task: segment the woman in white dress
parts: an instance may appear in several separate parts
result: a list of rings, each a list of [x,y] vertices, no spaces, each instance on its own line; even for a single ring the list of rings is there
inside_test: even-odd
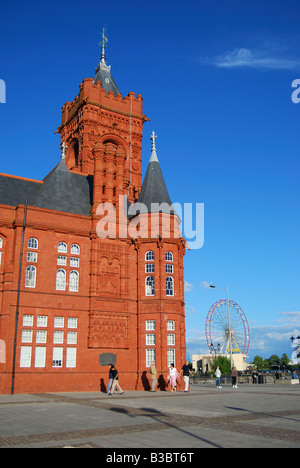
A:
[[[176,392],[177,390],[177,378],[179,378],[179,375],[176,368],[175,368],[174,364],[170,364],[169,371],[169,376],[171,388],[171,393]]]

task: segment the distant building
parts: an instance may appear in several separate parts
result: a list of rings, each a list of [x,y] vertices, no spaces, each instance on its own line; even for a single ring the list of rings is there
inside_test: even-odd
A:
[[[203,355],[192,355],[192,363],[194,371],[199,371],[204,374],[210,372],[212,368],[212,364],[215,358],[211,353],[206,355],[202,354]],[[247,356],[243,354],[233,354],[232,356],[234,365],[238,371],[247,371],[247,365],[246,360]],[[226,356],[230,360],[230,355],[220,354],[216,356]]]

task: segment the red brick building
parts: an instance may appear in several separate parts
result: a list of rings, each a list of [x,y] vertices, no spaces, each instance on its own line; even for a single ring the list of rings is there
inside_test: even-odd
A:
[[[121,377],[120,383],[125,390],[146,388],[150,363],[156,361],[159,374],[166,378],[169,363],[174,362],[180,368],[186,357],[183,259],[185,252],[185,243],[178,231],[179,222],[176,212],[168,210],[171,203],[157,157],[154,133],[152,139],[152,153],[143,184],[141,170],[141,148],[143,125],[148,119],[143,114],[142,97],[131,92],[123,99],[106,63],[104,49],[94,79],[86,79],[81,83],[78,97],[63,106],[61,126],[57,129],[61,136],[62,154],[59,164],[41,181],[31,180],[9,175],[0,174],[0,393],[15,393],[98,390],[107,384],[109,362],[115,362]]]

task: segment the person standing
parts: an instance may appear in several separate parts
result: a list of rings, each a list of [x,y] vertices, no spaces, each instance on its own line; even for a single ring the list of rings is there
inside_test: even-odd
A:
[[[190,364],[188,360],[187,359],[181,370],[181,373],[183,373],[183,377],[185,385],[185,389],[184,392],[188,392],[189,390],[189,385],[190,375],[192,375],[189,364]]]
[[[218,389],[219,389],[223,388],[221,386],[221,374],[222,376],[220,369],[220,368],[218,365],[215,373],[216,379],[216,385]]]
[[[237,385],[237,372],[235,367],[234,365],[231,372],[232,382],[232,388],[236,389],[238,388]]]
[[[171,389],[171,393],[176,392],[177,390],[177,376],[179,379],[179,375],[176,368],[175,369],[175,365],[172,363],[171,365],[170,363],[169,374]]]
[[[113,364],[112,366],[113,384],[112,383],[111,393],[109,394],[113,394],[115,391],[116,387],[118,387],[120,392],[120,395],[124,393],[124,392],[121,387],[119,383],[119,374],[117,370]]]
[[[111,364],[109,371],[108,389],[108,390],[107,394],[109,395],[111,394],[111,390],[113,382],[113,367],[115,367]]]
[[[153,361],[150,367],[151,386],[151,392],[155,392],[156,391],[157,379],[157,374],[156,363],[154,362]]]

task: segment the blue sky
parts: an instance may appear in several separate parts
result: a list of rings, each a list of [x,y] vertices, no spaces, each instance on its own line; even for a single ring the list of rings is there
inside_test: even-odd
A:
[[[112,67],[112,73],[124,97],[131,91],[144,97],[144,113],[152,120],[144,125],[143,156],[143,173],[145,173],[151,149],[150,136],[153,130],[157,133],[157,152],[172,201],[182,203],[205,203],[205,243],[201,249],[187,252],[185,259],[186,298],[188,354],[207,352],[205,337],[205,318],[212,304],[222,298],[222,292],[201,287],[203,281],[213,282],[222,288],[229,287],[230,297],[242,307],[249,321],[251,334],[250,357],[292,354],[289,337],[300,333],[299,265],[300,213],[299,155],[300,105],[292,102],[292,82],[300,77],[300,0],[210,0],[149,2],[116,0],[112,2],[88,0],[84,3],[75,1],[23,2],[17,1],[1,6],[1,49],[0,78],[6,82],[6,104],[0,104],[0,172],[41,180],[59,161],[59,136],[54,134],[60,123],[62,105],[77,96],[79,83],[85,78],[94,76],[94,70],[100,59],[100,32],[106,24],[109,41],[106,60]]]

